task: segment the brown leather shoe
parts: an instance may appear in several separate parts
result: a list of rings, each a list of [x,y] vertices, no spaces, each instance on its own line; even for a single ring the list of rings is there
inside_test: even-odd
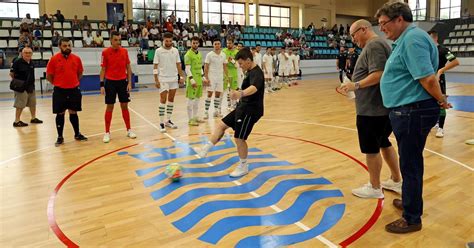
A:
[[[400,234],[414,232],[419,231],[422,229],[422,225],[421,223],[417,224],[408,224],[406,220],[404,218],[400,218],[400,219],[386,225],[385,228],[386,231],[392,233]]]
[[[402,201],[401,199],[394,199],[393,201],[393,205],[396,206],[394,207],[400,210],[403,210],[403,206]]]

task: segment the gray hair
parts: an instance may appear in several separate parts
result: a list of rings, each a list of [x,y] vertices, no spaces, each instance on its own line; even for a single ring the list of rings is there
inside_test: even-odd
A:
[[[397,18],[398,16],[402,16],[405,21],[409,22],[413,22],[413,16],[410,7],[406,3],[396,1],[398,2],[389,2],[385,3],[382,7],[378,9],[375,15],[376,19],[383,15],[387,16],[391,19]]]

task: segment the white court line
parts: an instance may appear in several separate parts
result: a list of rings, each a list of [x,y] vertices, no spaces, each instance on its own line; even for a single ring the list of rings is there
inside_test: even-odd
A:
[[[160,128],[150,121],[147,118],[140,114],[136,111],[129,107],[129,110],[136,114],[138,116],[153,127],[159,131],[161,129]],[[323,243],[329,247],[334,248],[340,247],[338,246],[320,235],[316,236],[316,238]],[[306,231],[310,230],[310,228],[300,222],[296,222],[295,224],[303,230]],[[274,205],[269,206],[277,212],[277,213],[283,211],[275,205]],[[162,133],[165,135],[173,141],[177,141],[177,139],[166,133]],[[260,197],[260,195],[255,192],[254,191],[248,193],[254,197]],[[243,184],[238,181],[239,180],[234,180],[233,183],[239,186]],[[205,163],[210,167],[215,166],[211,163]],[[200,156],[196,154],[194,156],[198,158],[200,158]]]
[[[328,127],[340,129],[353,131],[357,132],[357,130],[356,129],[339,126],[325,124],[309,122],[305,122],[288,120],[272,119],[267,119],[263,118],[260,120],[273,122],[294,123],[301,124],[314,125]],[[471,171],[474,171],[474,168],[468,165],[454,159],[447,156],[434,151],[427,148],[423,149],[425,150],[439,156],[457,164]],[[397,140],[395,139],[390,137],[391,140]]]
[[[23,157],[31,154],[45,150],[56,146],[52,145],[51,145],[39,149],[28,152],[0,162],[0,166],[1,166],[12,161]],[[97,136],[105,134],[102,132],[100,133],[99,133],[91,135],[87,135],[88,138]],[[125,128],[121,128],[121,129],[112,130],[111,132],[115,132],[123,130],[125,130]],[[75,142],[76,142],[75,140],[71,140],[71,141],[64,142],[64,144]],[[139,125],[141,126],[136,126],[136,128],[146,126],[144,125]]]

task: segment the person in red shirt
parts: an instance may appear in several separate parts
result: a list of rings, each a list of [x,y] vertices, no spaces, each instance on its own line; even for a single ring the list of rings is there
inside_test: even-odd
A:
[[[170,18],[168,18],[164,25],[167,32],[172,33],[173,33],[173,24]]]
[[[115,31],[111,33],[111,47],[104,49],[102,53],[102,59],[100,75],[100,93],[105,96],[106,109],[105,114],[105,134],[103,140],[104,144],[110,142],[110,128],[114,106],[117,95],[118,97],[122,111],[122,115],[127,129],[127,137],[134,139],[137,135],[131,130],[130,117],[128,106],[128,102],[130,102],[130,95],[129,93],[132,88],[131,81],[132,73],[127,49],[121,47],[121,36],[119,32]]]
[[[82,95],[79,88],[80,80],[83,74],[83,68],[81,60],[78,56],[71,53],[71,44],[69,38],[61,38],[59,44],[60,52],[54,55],[48,62],[46,72],[48,81],[54,85],[54,89],[52,99],[52,103],[53,113],[56,114],[56,125],[58,136],[55,146],[58,146],[64,143],[63,132],[65,118],[65,111],[68,110],[69,114],[69,119],[73,127],[75,134],[74,138],[79,141],[84,141],[88,139],[79,132],[79,120],[77,112],[82,110]]]

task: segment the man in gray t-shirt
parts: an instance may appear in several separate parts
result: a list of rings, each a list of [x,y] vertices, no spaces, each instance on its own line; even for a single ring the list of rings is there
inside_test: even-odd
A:
[[[350,29],[350,34],[354,42],[363,49],[356,63],[352,78],[353,82],[347,79],[344,82],[341,87],[344,91],[355,91],[356,99],[357,126],[360,148],[362,153],[366,154],[366,161],[369,173],[370,183],[358,188],[352,190],[353,195],[363,198],[384,198],[382,188],[401,193],[401,178],[397,155],[388,138],[392,131],[388,114],[389,110],[384,107],[380,90],[380,82],[386,62],[390,54],[391,50],[388,44],[374,33],[371,24],[367,21],[362,19],[353,23]],[[382,157],[379,151],[382,151],[383,158],[390,168],[391,176],[387,181],[380,182],[380,177],[382,165]]]

